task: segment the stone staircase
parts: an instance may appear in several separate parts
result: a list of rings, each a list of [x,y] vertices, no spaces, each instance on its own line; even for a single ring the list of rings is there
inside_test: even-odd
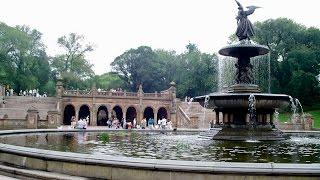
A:
[[[215,120],[215,114],[212,110],[203,108],[198,102],[181,102],[178,106],[178,110],[177,114],[178,118],[178,128],[190,128],[199,129],[197,128],[204,129],[209,129],[210,127],[210,122]]]
[[[56,110],[57,105],[57,101],[56,98],[52,97],[43,97],[39,98],[35,97],[15,96],[6,96],[1,98],[1,99],[5,100],[1,107],[0,110],[0,119],[25,120],[26,118],[27,112],[29,108],[35,109],[39,111],[39,116],[41,120],[45,120],[47,117],[47,112],[50,111]]]

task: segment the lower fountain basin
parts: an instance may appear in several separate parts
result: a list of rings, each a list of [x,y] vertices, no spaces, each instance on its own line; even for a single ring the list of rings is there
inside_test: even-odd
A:
[[[320,174],[319,157],[319,145],[318,134],[314,137],[292,137],[288,140],[271,142],[247,141],[213,141],[200,138],[196,135],[176,135],[153,133],[148,136],[154,142],[146,144],[144,138],[147,131],[141,131],[142,135],[136,131],[116,131],[114,135],[110,135],[110,142],[102,143],[96,140],[97,136],[89,131],[75,130],[31,129],[33,130],[13,130],[0,132],[3,140],[0,144],[0,161],[8,165],[40,171],[53,172],[99,179],[130,179],[134,180],[147,179],[155,179],[161,175],[162,179],[243,179],[250,177],[263,178],[317,179]],[[158,154],[165,159],[148,158],[148,156],[155,156]],[[112,133],[112,132],[100,129],[100,133]],[[182,155],[188,160],[177,160]],[[198,149],[198,155],[189,152]],[[172,144],[172,146],[164,146],[160,143]],[[127,149],[126,153],[121,153]],[[172,158],[174,154],[178,156]]]
[[[290,96],[283,94],[278,94],[258,93],[212,93],[208,95],[206,95],[210,97],[207,108],[211,109],[218,108],[233,108],[248,109],[249,106],[248,101],[249,96],[252,94],[255,96],[256,102],[255,107],[258,109],[272,109],[281,108],[285,107],[289,105],[290,97],[289,99]],[[199,102],[203,107],[205,99],[206,96],[199,96],[194,98],[194,102],[195,101]]]

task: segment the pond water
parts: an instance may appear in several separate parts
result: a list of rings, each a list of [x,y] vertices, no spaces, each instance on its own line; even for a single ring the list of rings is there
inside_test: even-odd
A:
[[[214,161],[237,162],[262,162],[291,163],[320,163],[320,135],[305,136],[301,135],[288,135],[287,140],[279,141],[262,142],[256,141],[220,141],[203,138],[196,132],[169,132],[165,134],[158,132],[138,132],[134,131],[124,132],[109,131],[107,132],[87,132],[41,133],[21,134],[0,136],[0,142],[3,143],[21,146],[59,151],[83,153],[99,155],[107,155],[156,159],[184,160],[197,161]]]

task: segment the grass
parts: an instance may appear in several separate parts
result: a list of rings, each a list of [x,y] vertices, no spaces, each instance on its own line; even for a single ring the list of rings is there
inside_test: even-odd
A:
[[[312,116],[314,120],[314,128],[316,128],[320,129],[320,103],[316,104],[315,104],[311,106],[304,106],[303,109],[304,107],[304,112],[312,115]],[[279,114],[279,121],[282,122],[289,122],[292,114],[290,113],[286,113],[284,112]]]
[[[279,121],[282,122],[286,122],[290,121],[291,115],[292,114],[286,113],[280,113],[279,116]]]

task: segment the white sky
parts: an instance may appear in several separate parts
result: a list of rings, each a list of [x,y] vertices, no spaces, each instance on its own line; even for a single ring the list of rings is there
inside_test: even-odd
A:
[[[19,25],[27,25],[43,33],[43,40],[47,47],[47,52],[52,56],[63,51],[56,43],[58,38],[72,32],[86,36],[86,41],[95,44],[95,51],[91,52],[87,56],[90,62],[94,64],[94,70],[96,74],[101,74],[110,70],[110,63],[118,56],[128,49],[144,45],[150,46],[154,49],[160,48],[168,50],[175,50],[179,53],[184,51],[186,46],[189,41],[198,45],[201,51],[210,53],[217,52],[222,46],[226,45],[228,38],[236,29],[236,24],[235,17],[237,13],[237,6],[234,0],[1,0],[0,21],[12,26]],[[285,17],[292,19],[308,27],[313,26],[320,28],[320,19],[319,0],[239,0],[243,6],[254,5],[263,7],[249,17],[252,22],[265,20],[270,18]]]

